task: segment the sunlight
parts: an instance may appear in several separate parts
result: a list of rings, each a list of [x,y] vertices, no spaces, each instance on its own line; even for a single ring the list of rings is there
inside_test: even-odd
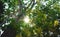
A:
[[[47,5],[49,1],[41,1],[41,4],[45,6]]]
[[[3,3],[6,5],[5,8],[6,9],[10,8],[9,7],[8,3]]]
[[[0,33],[1,31],[0,36],[1,36],[4,31],[3,32],[0,28]]]
[[[24,22],[29,23],[30,20],[28,16],[27,15],[24,19]]]
[[[26,0],[22,2],[26,3],[29,1]]]

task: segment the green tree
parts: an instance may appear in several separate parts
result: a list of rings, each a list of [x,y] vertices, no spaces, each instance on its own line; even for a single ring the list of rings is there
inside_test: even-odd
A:
[[[60,25],[59,24],[59,20],[57,19],[60,19],[60,1],[59,3],[60,0],[2,0],[0,1],[4,2],[5,6],[4,11],[5,9],[4,14],[4,19],[5,23],[4,24],[3,23],[1,27],[4,31],[6,29],[7,31],[8,27],[13,28],[13,29],[11,30],[16,32],[15,36],[17,37],[44,37],[42,36],[47,37],[57,37],[57,35],[60,35],[60,30],[59,29]],[[9,31],[10,33],[11,28]],[[7,24],[6,25],[6,23],[7,23]],[[16,30],[13,30],[14,29]],[[16,35],[17,33],[17,36]],[[20,34],[20,35],[19,36],[19,34]]]

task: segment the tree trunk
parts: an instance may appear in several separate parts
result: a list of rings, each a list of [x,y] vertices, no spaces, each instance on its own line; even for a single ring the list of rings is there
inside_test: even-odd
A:
[[[5,29],[5,30],[1,36],[2,37],[16,37],[16,30],[15,29],[11,27],[7,27],[7,29]]]

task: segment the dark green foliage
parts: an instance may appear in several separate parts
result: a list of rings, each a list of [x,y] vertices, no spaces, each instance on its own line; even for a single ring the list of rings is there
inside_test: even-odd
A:
[[[0,2],[0,15],[2,15],[4,10],[4,4],[1,0]]]
[[[3,21],[3,16],[4,8],[4,4],[1,0],[0,3],[0,25]]]

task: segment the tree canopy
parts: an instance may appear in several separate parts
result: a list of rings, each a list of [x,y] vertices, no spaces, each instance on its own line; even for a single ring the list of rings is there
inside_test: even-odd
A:
[[[1,26],[0,25],[0,29],[4,30],[3,31],[9,27],[14,28],[16,31],[16,35],[17,33],[16,37],[58,37],[56,36],[60,35],[60,0],[0,0],[2,1],[4,6],[0,6],[4,8],[2,10],[0,7],[0,10],[4,13],[0,20],[3,19],[3,22],[0,22]],[[2,3],[1,2],[1,4],[2,4]],[[4,11],[3,12],[3,10],[4,10]],[[1,12],[0,11],[0,13],[1,13]]]

